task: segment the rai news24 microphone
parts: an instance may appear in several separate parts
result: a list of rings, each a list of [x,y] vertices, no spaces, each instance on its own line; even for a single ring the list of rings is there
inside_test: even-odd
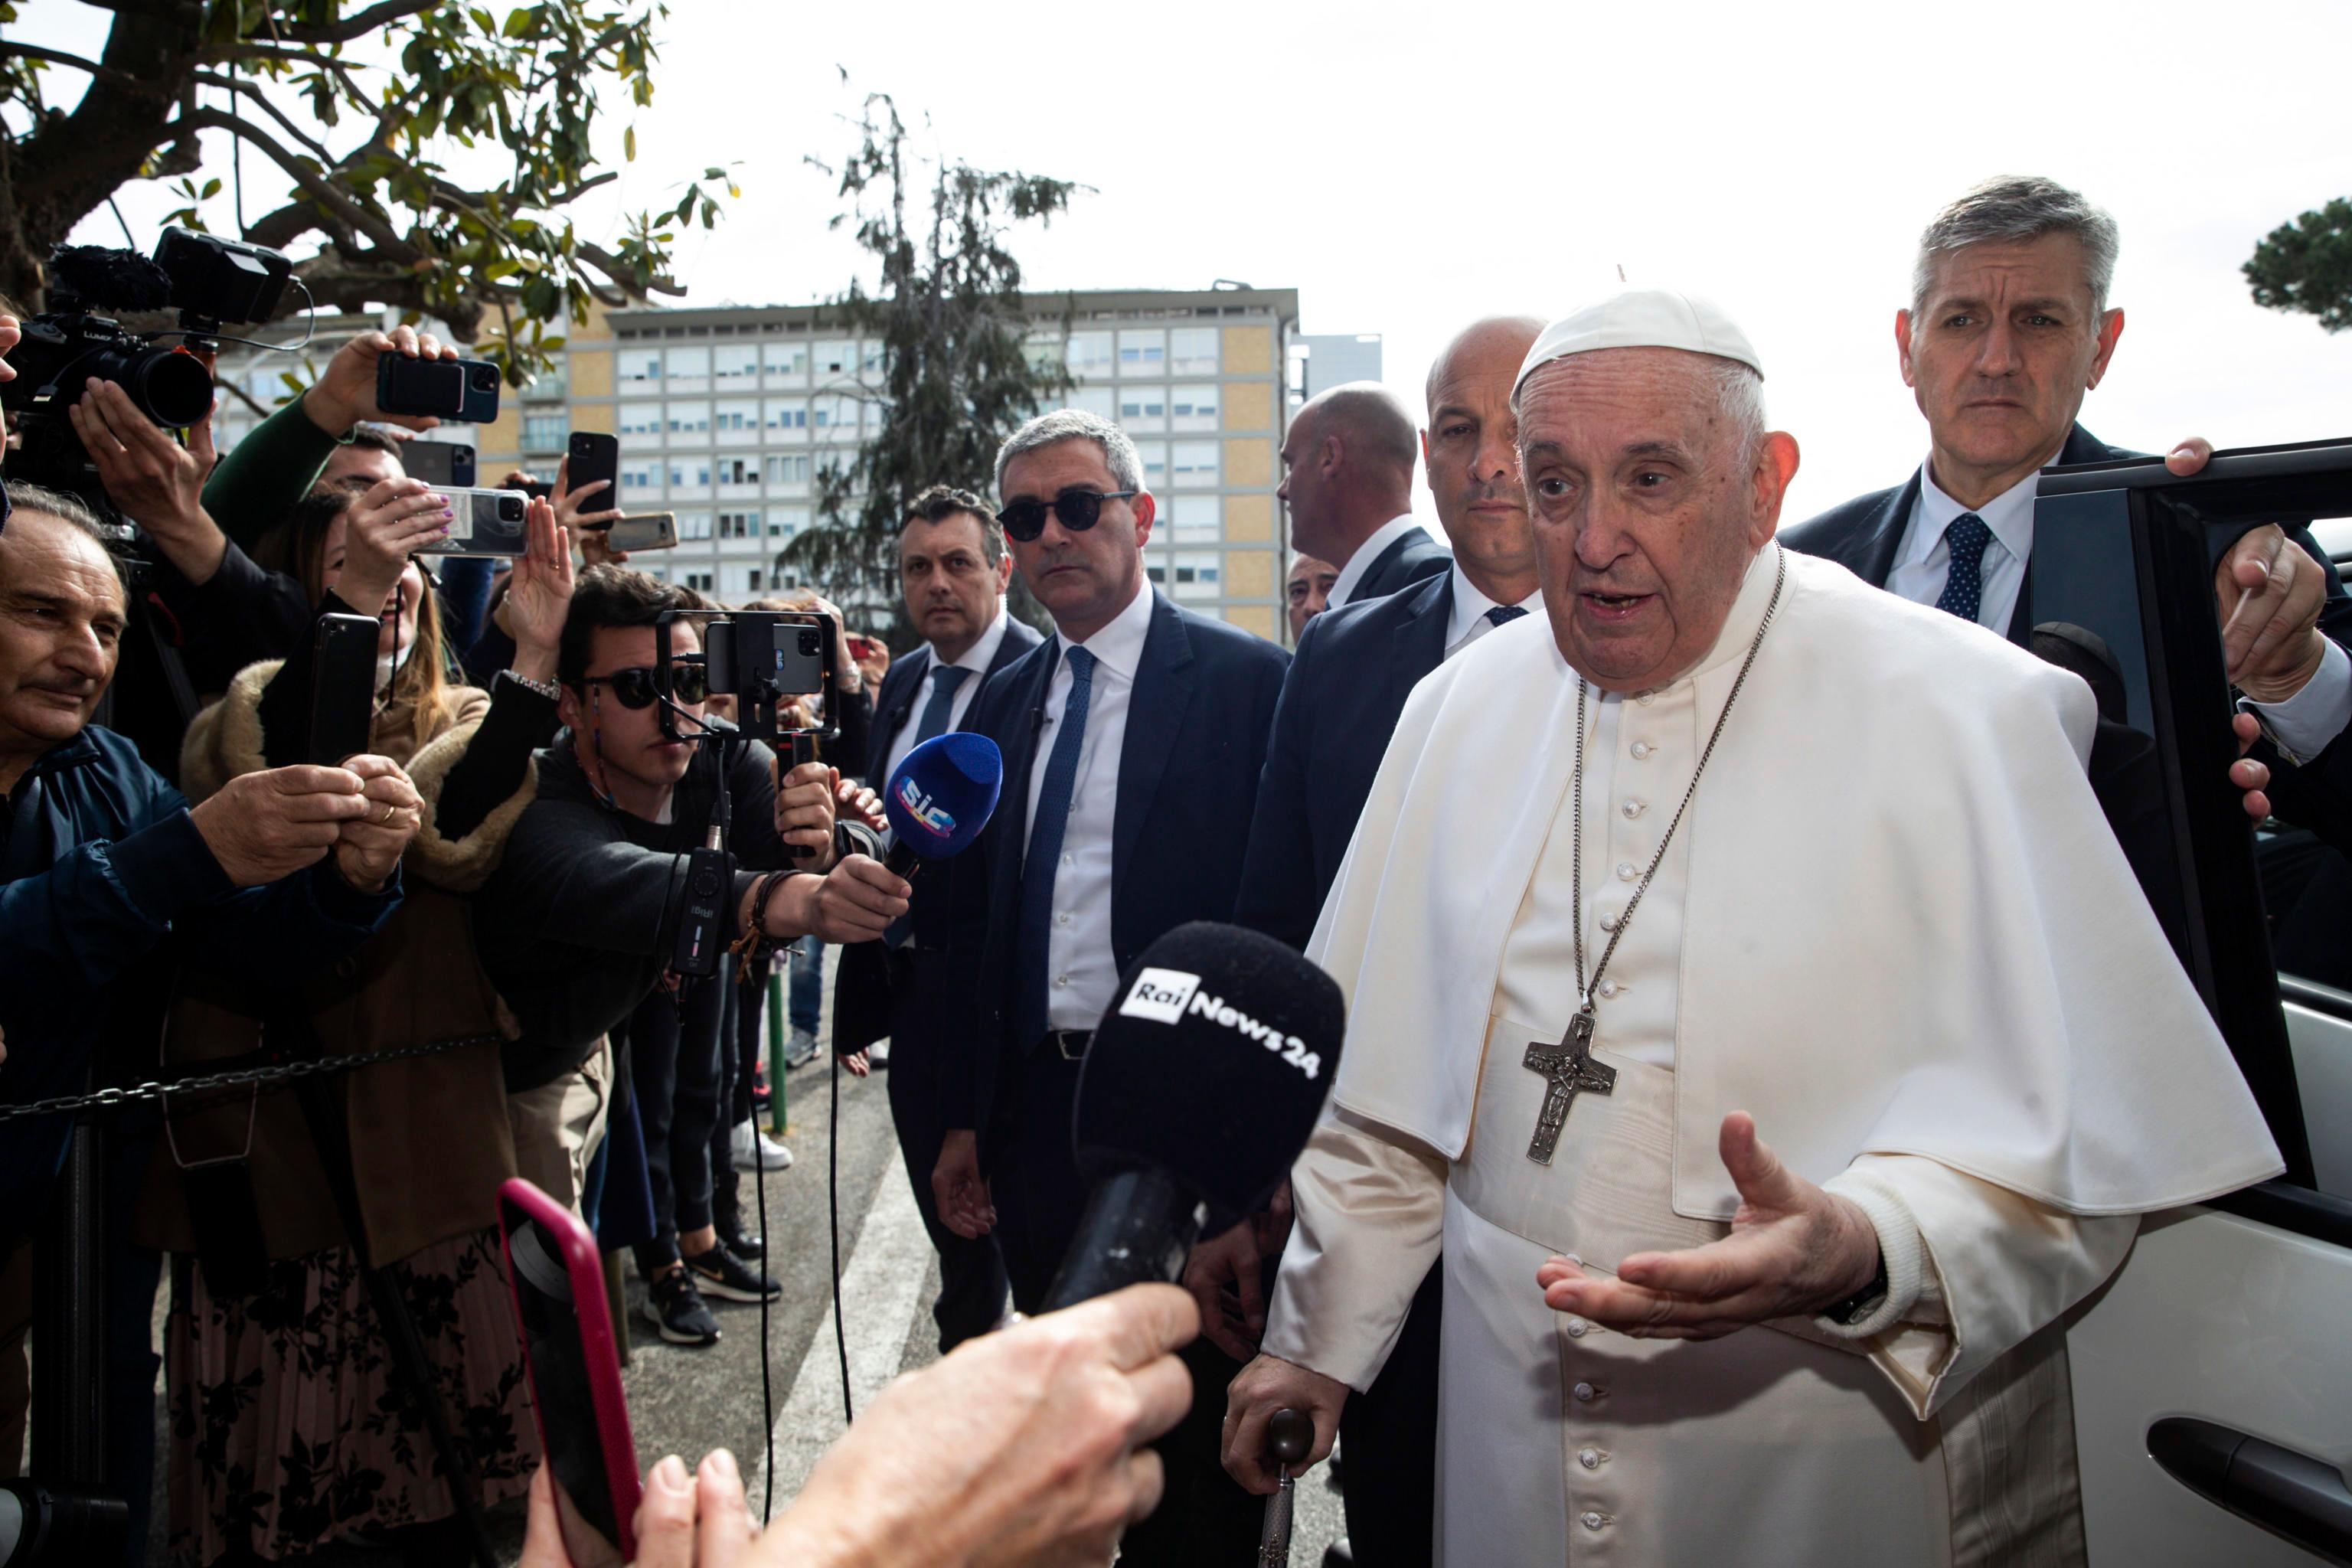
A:
[[[1142,1281],[1173,1281],[1212,1215],[1221,1226],[1261,1208],[1286,1175],[1320,1115],[1345,1030],[1339,987],[1324,972],[1279,942],[1237,926],[1197,921],[1169,931],[1140,955],[1091,1039],[1083,1062],[1074,1116],[1075,1159],[1090,1189],[1083,1217],[1045,1302],[1052,1310]]]
[[[886,863],[892,873],[905,879],[920,861],[950,858],[972,844],[988,823],[998,802],[1003,773],[1003,757],[996,744],[983,734],[951,731],[915,746],[890,776],[884,791],[884,809],[895,837]]]

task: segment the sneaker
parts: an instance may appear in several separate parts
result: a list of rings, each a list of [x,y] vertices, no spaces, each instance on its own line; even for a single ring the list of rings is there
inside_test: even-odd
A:
[[[792,1032],[786,1056],[787,1069],[803,1067],[814,1059],[818,1052],[818,1046],[814,1032],[795,1026]]]
[[[751,1120],[735,1125],[731,1131],[730,1153],[734,1169],[746,1172],[755,1166],[762,1172],[776,1172],[789,1169],[794,1161],[791,1150],[761,1131]]]
[[[649,1282],[644,1315],[656,1326],[661,1338],[670,1343],[699,1347],[716,1344],[721,1331],[698,1289],[692,1269],[672,1271]]]
[[[692,1276],[699,1291],[724,1300],[751,1303],[765,1299],[772,1301],[781,1299],[782,1288],[780,1282],[748,1267],[721,1242],[705,1252],[685,1258],[686,1272]]]

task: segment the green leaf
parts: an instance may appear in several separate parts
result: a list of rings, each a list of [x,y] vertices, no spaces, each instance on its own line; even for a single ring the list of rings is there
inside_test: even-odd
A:
[[[625,129],[624,139],[625,160],[634,162],[636,155],[636,147],[635,129],[633,125]]]
[[[508,39],[520,39],[531,36],[538,25],[537,8],[524,7],[509,12],[502,30],[502,37]]]
[[[208,179],[203,189],[201,199],[208,200],[219,194],[223,187],[222,181],[216,177]]]

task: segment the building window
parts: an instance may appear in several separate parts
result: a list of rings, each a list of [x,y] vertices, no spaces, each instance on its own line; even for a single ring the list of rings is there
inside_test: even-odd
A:
[[[717,517],[718,537],[721,539],[757,539],[761,537],[761,514],[756,511],[720,512]]]
[[[1219,412],[1219,390],[1215,384],[1176,386],[1170,395],[1171,427],[1176,430],[1213,430],[1217,427]]]
[[[1175,485],[1186,487],[1215,487],[1219,481],[1219,444],[1212,442],[1177,442],[1172,445],[1172,479]]]
[[[1066,365],[1072,374],[1080,377],[1107,377],[1111,374],[1114,363],[1113,335],[1108,331],[1071,332],[1066,346]]]
[[[742,343],[719,346],[713,352],[713,374],[719,379],[738,379],[756,376],[760,368],[760,352],[757,344]]]
[[[1148,563],[1146,568],[1147,576],[1151,584],[1164,590],[1167,584],[1168,567],[1164,564],[1155,560]]]
[[[1174,592],[1178,597],[1216,597],[1220,591],[1221,558],[1215,552],[1178,553],[1174,558]]]
[[[1170,331],[1169,368],[1175,374],[1216,374],[1219,369],[1219,333],[1217,328],[1177,328]]]
[[[707,485],[710,482],[710,468],[708,458],[672,461],[668,469],[668,483],[673,486]]]
[[[715,592],[714,574],[708,572],[689,572],[685,577],[685,585],[698,592]]]
[[[883,374],[886,351],[883,343],[869,341],[861,344],[860,358],[860,371],[862,376],[878,376]]]
[[[657,381],[663,375],[663,360],[660,352],[653,350],[631,350],[621,354],[622,378],[628,381]]]
[[[560,413],[548,415],[526,415],[523,420],[523,437],[525,449],[532,451],[552,451],[563,448],[569,434],[568,416]]]
[[[712,515],[706,511],[677,513],[680,541],[709,541],[712,536]]]
[[[624,490],[649,489],[659,483],[657,465],[648,462],[634,462],[622,465],[619,475],[620,484]]]
[[[619,433],[623,435],[655,435],[660,432],[662,426],[662,406],[656,402],[622,404],[618,420]]]
[[[765,424],[767,428],[781,431],[805,431],[809,422],[809,407],[806,398],[770,399],[765,404]]]
[[[760,426],[760,406],[755,401],[718,404],[713,418],[713,428],[721,431],[736,431],[755,430]]]
[[[763,571],[760,568],[755,567],[748,569],[748,579],[745,585],[747,590],[756,593],[763,588]]]
[[[856,345],[853,342],[835,340],[817,342],[815,346],[814,367],[820,377],[837,377],[850,374],[856,352]]]
[[[1171,498],[1167,505],[1170,542],[1179,545],[1218,542],[1223,537],[1223,498],[1215,493],[1178,495]]]
[[[666,428],[673,435],[708,432],[710,428],[711,405],[705,403],[670,403],[666,409]]]
[[[1164,329],[1126,330],[1118,332],[1118,374],[1122,376],[1151,376],[1165,374],[1168,337]]]
[[[797,379],[806,376],[809,362],[809,350],[806,343],[798,342],[766,343],[762,348],[762,360],[766,373],[771,376],[787,376]]]
[[[806,483],[810,479],[812,458],[804,455],[771,455],[763,458],[764,477],[770,483]]]
[[[1164,391],[1155,388],[1125,388],[1120,392],[1118,423],[1130,429],[1158,430],[1165,429],[1168,401]]]
[[[1169,449],[1166,442],[1143,441],[1135,443],[1141,464],[1144,488],[1150,489],[1165,484],[1168,477],[1168,462]]]
[[[669,378],[707,378],[710,374],[711,352],[708,346],[669,349],[665,355],[665,369]]]
[[[811,422],[813,427],[855,437],[858,431],[859,407],[856,399],[835,395],[817,398],[813,401]]]
[[[719,460],[718,476],[719,482],[725,484],[758,483],[760,477],[757,458],[733,458]]]
[[[788,506],[768,509],[770,537],[789,539],[795,536],[809,525],[811,514],[809,508],[803,506]]]
[[[1118,414],[1118,399],[1116,392],[1109,386],[1083,386],[1073,389],[1068,395],[1067,407],[1094,415],[1106,420],[1116,420]]]

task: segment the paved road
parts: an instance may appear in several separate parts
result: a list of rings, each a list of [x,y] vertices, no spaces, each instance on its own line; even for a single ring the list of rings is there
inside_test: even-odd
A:
[[[827,1191],[827,1156],[836,1153],[843,1304],[853,1399],[861,1406],[889,1379],[936,1359],[936,1338],[928,1308],[937,1289],[936,1265],[919,1223],[891,1128],[885,1080],[839,1074],[838,1119],[828,1099],[827,1056],[787,1076],[786,1089],[793,1168],[764,1177],[770,1269],[784,1285],[782,1300],[769,1310],[764,1354],[760,1308],[716,1303],[723,1336],[716,1347],[691,1349],[664,1344],[641,1315],[645,1289],[628,1269],[630,1356],[623,1374],[636,1447],[644,1466],[675,1452],[692,1463],[714,1446],[731,1448],[751,1483],[754,1518],[760,1517],[769,1469],[765,1436],[772,1429],[775,1508],[784,1508],[817,1457],[844,1430],[839,1347],[835,1337]],[[1294,1564],[1317,1568],[1325,1544],[1341,1532],[1339,1502],[1319,1470],[1300,1485]],[[495,1510],[491,1521],[503,1563],[514,1563],[523,1531],[520,1502]],[[339,1547],[310,1560],[328,1568],[385,1568],[385,1552]],[[762,1360],[769,1371],[773,1427],[762,1415]],[[155,1561],[161,1562],[163,1497],[158,1488]]]

